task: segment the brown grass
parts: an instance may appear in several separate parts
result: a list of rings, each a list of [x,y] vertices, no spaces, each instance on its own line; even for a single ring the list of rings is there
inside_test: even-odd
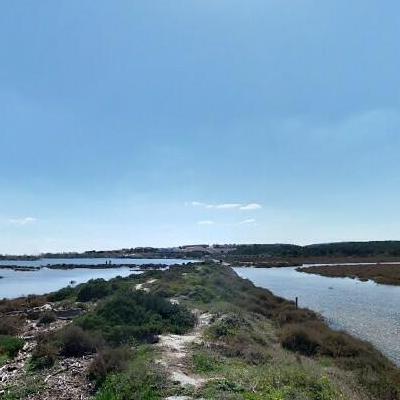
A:
[[[378,264],[380,263],[371,265],[367,264],[363,265],[340,265],[316,266],[297,268],[298,271],[313,274],[330,277],[347,277],[355,279],[356,278],[364,281],[369,280],[375,281],[376,283],[394,285],[400,285],[400,264]]]

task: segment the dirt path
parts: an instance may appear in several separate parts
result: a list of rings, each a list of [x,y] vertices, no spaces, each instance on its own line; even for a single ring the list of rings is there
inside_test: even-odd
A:
[[[189,385],[197,388],[202,386],[206,381],[206,380],[190,372],[187,366],[187,359],[190,354],[190,348],[192,344],[201,343],[204,330],[210,323],[213,316],[208,313],[201,313],[198,311],[194,311],[198,319],[197,327],[190,333],[183,335],[167,334],[169,335],[161,335],[158,346],[161,350],[161,357],[157,362],[165,367],[172,381],[180,383],[183,386]]]

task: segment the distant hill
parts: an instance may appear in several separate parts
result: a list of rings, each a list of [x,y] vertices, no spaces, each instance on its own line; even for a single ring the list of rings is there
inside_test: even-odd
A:
[[[212,245],[203,244],[199,245],[190,245],[171,248],[139,247],[126,249],[112,250],[93,250],[80,253],[75,252],[65,253],[48,253],[42,254],[38,257],[25,255],[25,256],[0,256],[0,259],[12,259],[16,260],[20,259],[31,260],[41,258],[135,258],[207,258],[220,259],[229,258],[234,259],[287,258],[318,258],[334,257],[338,258],[361,257],[381,257],[389,258],[400,257],[400,241],[372,241],[368,242],[344,242],[315,244],[304,246],[289,244],[226,244],[220,245],[216,244]]]
[[[318,244],[304,246],[300,246],[288,244],[259,244],[237,245],[235,250],[228,254],[235,256],[253,256],[276,257],[362,257],[385,256],[397,257],[400,256],[400,241],[372,241],[368,242],[345,242]]]

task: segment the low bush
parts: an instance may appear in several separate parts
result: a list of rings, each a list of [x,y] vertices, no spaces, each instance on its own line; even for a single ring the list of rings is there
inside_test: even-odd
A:
[[[111,374],[107,377],[96,396],[94,400],[160,400],[166,398],[166,392],[167,384],[165,375],[161,371],[151,360],[152,354],[146,349],[139,349],[129,364],[127,371],[120,373]]]
[[[129,292],[119,293],[112,298],[99,305],[96,310],[77,320],[77,324],[87,331],[98,331],[111,345],[118,345],[130,342],[134,339],[144,342],[150,343],[155,341],[155,336],[164,332],[183,333],[194,326],[195,318],[187,309],[179,305],[172,304],[167,300],[159,296],[143,292],[142,290],[135,292]]]
[[[46,304],[47,300],[46,296],[42,296],[28,295],[30,296],[13,299],[6,299],[0,300],[0,313],[4,313],[16,311],[25,311],[33,308],[42,306]]]
[[[10,358],[14,358],[23,347],[24,346],[24,342],[22,339],[11,336],[5,335],[0,335],[0,356],[2,355]]]
[[[23,323],[23,319],[17,316],[2,316],[0,319],[0,335],[6,335],[13,336],[18,334],[21,328]]]
[[[47,325],[57,320],[55,313],[51,311],[47,311],[42,314],[41,315],[39,319],[38,324],[43,325]]]
[[[30,362],[30,369],[35,370],[39,370],[53,366],[57,358],[58,350],[55,344],[52,342],[40,341],[33,352]]]
[[[96,350],[102,346],[102,342],[98,335],[94,335],[84,331],[83,329],[77,326],[69,326],[64,329],[58,333],[58,339],[60,343],[60,355],[67,357],[78,357],[96,352]]]
[[[121,372],[126,370],[128,365],[128,361],[133,357],[133,351],[128,347],[119,347],[117,348],[107,348],[99,352],[96,357],[92,362],[89,368],[88,375],[91,380],[95,382],[97,386],[101,385],[109,374]]]
[[[85,284],[80,287],[77,294],[77,300],[83,302],[93,301],[104,298],[110,294],[112,289],[109,283],[103,279],[94,279],[96,280],[91,280]]]
[[[76,289],[70,286],[61,289],[56,292],[52,293],[48,296],[48,300],[54,302],[62,301],[75,296],[76,294]]]
[[[313,356],[319,353],[321,348],[322,342],[323,340],[319,331],[313,327],[307,327],[303,325],[299,325],[289,325],[284,328],[281,334],[280,340],[283,347],[289,350],[300,353],[307,356]]]
[[[31,321],[34,321],[39,320],[40,316],[42,315],[40,311],[34,310],[29,310],[27,314],[27,319]]]

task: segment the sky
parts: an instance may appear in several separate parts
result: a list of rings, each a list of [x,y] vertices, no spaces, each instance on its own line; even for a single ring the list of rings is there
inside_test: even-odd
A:
[[[400,3],[395,0],[246,0],[142,0],[58,0],[4,0],[0,7],[0,253],[17,254],[143,246],[171,246],[196,243],[308,243],[353,240],[400,239]]]

